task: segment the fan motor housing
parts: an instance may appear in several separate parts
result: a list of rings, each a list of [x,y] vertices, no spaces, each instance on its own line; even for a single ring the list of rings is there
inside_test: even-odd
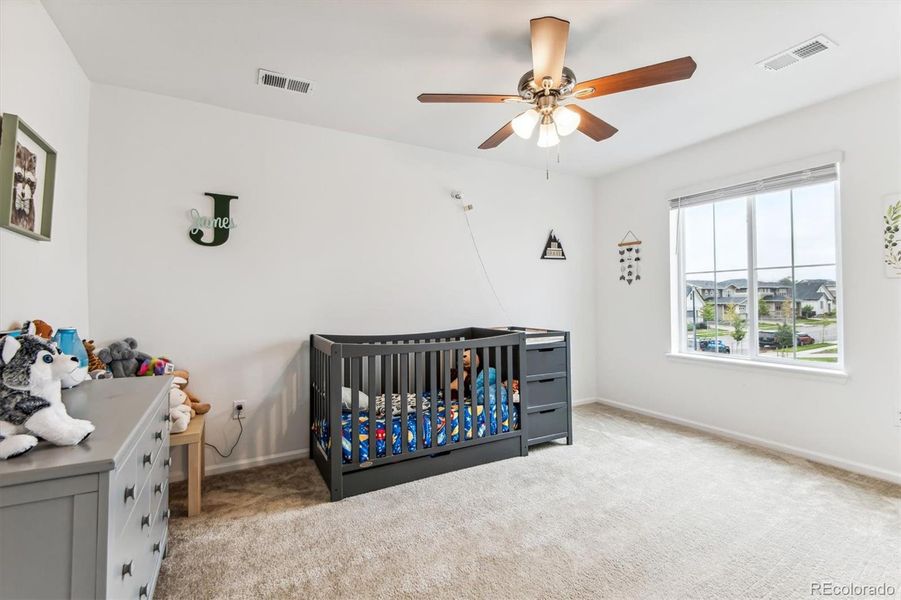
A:
[[[533,70],[529,70],[520,78],[518,86],[518,93],[523,100],[533,102],[537,96],[545,94],[543,87],[536,82],[535,83]],[[561,85],[557,88],[550,89],[549,93],[559,97],[565,97],[571,95],[577,82],[574,72],[569,67],[562,67]]]

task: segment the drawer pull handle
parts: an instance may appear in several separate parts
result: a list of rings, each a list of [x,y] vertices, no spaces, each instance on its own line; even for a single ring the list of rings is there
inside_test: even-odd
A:
[[[148,597],[148,585],[144,584],[146,585],[142,585],[139,589],[139,598],[143,598]]]
[[[171,457],[167,457],[164,461],[163,463],[164,467],[169,468],[171,465]]]
[[[546,383],[553,382],[554,380],[553,378],[549,378],[547,379],[543,379],[538,381],[537,383]]]
[[[146,526],[150,526],[151,522],[151,518],[149,512],[147,515],[143,515],[141,518],[141,529],[142,529]]]
[[[163,516],[164,520],[168,520],[170,517],[171,510],[170,509],[166,509],[166,510],[163,514]]]
[[[164,412],[161,416],[161,421],[165,423],[165,422],[169,422],[169,416],[168,412]]]
[[[162,483],[157,483],[154,488],[154,493],[157,494],[161,494],[162,490]]]
[[[160,431],[155,432],[154,437],[156,440],[161,441],[162,439],[162,430],[158,430]]]
[[[540,349],[537,351],[541,353],[548,352],[552,352],[556,349],[554,348],[548,348],[544,349]]]
[[[125,575],[133,576],[132,570],[133,562],[134,561],[130,561],[127,563],[123,564],[122,569],[122,576],[124,580]]]
[[[547,410],[539,411],[539,414],[545,414],[554,412],[557,409],[549,409]]]
[[[159,542],[153,544],[153,550],[152,548],[153,553],[157,553],[161,551],[160,544]]]
[[[126,504],[129,498],[134,499],[135,497],[135,485],[125,487],[124,497],[124,501]]]
[[[142,461],[144,466],[150,463],[151,463],[152,457],[151,453],[144,453]]]

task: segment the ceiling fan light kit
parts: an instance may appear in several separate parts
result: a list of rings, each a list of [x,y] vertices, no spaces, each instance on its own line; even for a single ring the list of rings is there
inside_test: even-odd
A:
[[[615,134],[617,129],[574,103],[596,97],[691,78],[697,66],[693,59],[689,56],[578,83],[573,71],[564,65],[569,29],[569,21],[549,16],[530,20],[533,69],[524,74],[519,80],[517,96],[493,94],[421,94],[417,99],[423,103],[525,103],[532,106],[506,124],[480,145],[480,149],[495,148],[513,134],[524,139],[530,139],[537,124],[539,131],[537,146],[545,148],[559,144],[560,136],[566,136],[578,130],[595,141],[601,141]]]
[[[524,139],[529,139],[531,136],[536,126],[541,118],[540,114],[534,109],[530,109],[515,117],[512,121],[512,126],[515,134]]]

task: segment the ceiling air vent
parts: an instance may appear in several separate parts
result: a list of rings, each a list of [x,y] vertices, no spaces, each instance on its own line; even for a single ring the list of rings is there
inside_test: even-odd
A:
[[[311,81],[292,77],[279,73],[270,71],[263,69],[259,69],[258,74],[258,85],[270,87],[303,94],[311,94],[315,84]]]
[[[757,63],[758,66],[770,71],[777,71],[830,49],[836,47],[836,44],[826,37],[821,35],[795,46],[789,49]]]

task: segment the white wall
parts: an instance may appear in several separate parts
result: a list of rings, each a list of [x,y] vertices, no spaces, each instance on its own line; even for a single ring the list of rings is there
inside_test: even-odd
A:
[[[88,333],[87,255],[87,175],[90,84],[53,22],[37,0],[3,0],[0,4],[0,112],[17,114],[58,152],[58,158],[51,242],[38,242],[0,227],[0,330],[22,321],[39,317],[55,326],[76,326],[84,336]]]
[[[91,113],[90,226],[90,303],[92,330],[98,340],[132,335],[147,352],[167,355],[191,370],[193,391],[214,405],[207,439],[221,447],[235,439],[237,425],[229,419],[232,400],[248,400],[247,430],[230,463],[308,448],[308,338],[311,333],[416,332],[470,325],[523,324],[571,329],[573,333],[573,398],[595,398],[595,284],[593,181],[552,174],[549,183],[542,172],[227,110],[182,100],[106,86],[94,86]],[[211,248],[195,245],[187,236],[189,208],[209,215],[213,206],[204,191],[237,194],[231,211],[238,225],[225,245]],[[508,314],[501,312],[481,272],[459,204],[450,198],[451,189],[461,189],[476,209],[469,213],[485,262]],[[550,227],[557,231],[569,259],[564,262],[538,260]],[[211,466],[220,459],[208,451]]]
[[[901,481],[901,429],[897,428],[901,382],[901,280],[884,278],[881,260],[881,197],[901,190],[900,112],[901,94],[898,80],[865,89],[659,158],[601,179],[597,187],[596,223],[598,268],[598,395],[618,403],[723,430],[855,470]],[[690,363],[666,357],[670,347],[670,300],[668,191],[836,150],[844,151],[841,178],[845,338],[846,381],[746,368]],[[617,281],[616,243],[629,228],[644,240],[642,281],[629,287]]]

